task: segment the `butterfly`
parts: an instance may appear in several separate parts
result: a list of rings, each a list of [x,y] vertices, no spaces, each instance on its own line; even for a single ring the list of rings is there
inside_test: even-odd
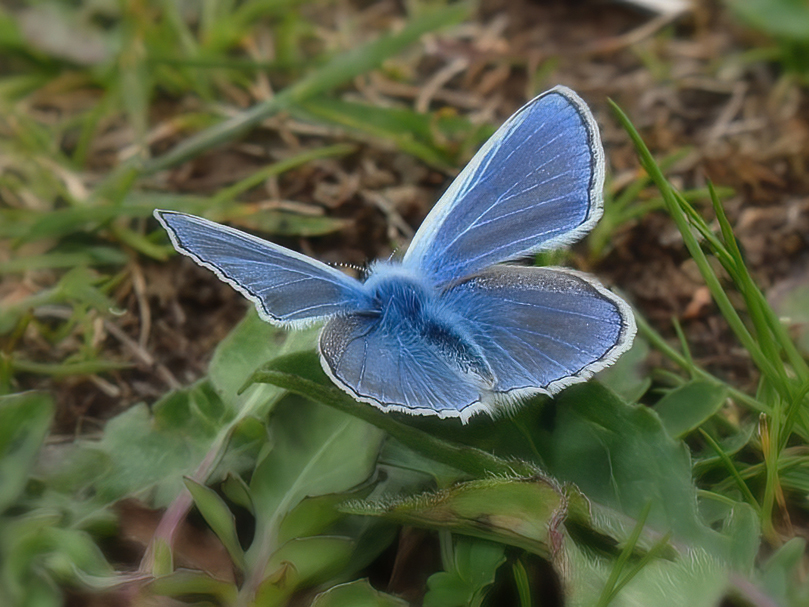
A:
[[[534,98],[514,114],[488,140],[433,207],[400,260],[374,261],[362,281],[305,255],[220,224],[179,212],[156,210],[155,214],[178,251],[210,270],[254,303],[262,319],[291,329],[326,320],[317,344],[323,369],[335,384],[358,400],[384,410],[467,420],[481,411],[494,415],[511,409],[532,394],[554,394],[612,364],[630,346],[637,328],[629,305],[590,276],[569,269],[501,264],[576,241],[591,229],[603,212],[604,154],[596,121],[584,101],[567,87],[558,86]]]

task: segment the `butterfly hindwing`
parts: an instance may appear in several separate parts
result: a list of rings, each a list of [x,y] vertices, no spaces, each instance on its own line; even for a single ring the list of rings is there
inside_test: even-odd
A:
[[[277,324],[289,325],[306,324],[315,320],[356,309],[363,296],[360,283],[339,271],[309,257],[242,232],[195,216],[169,211],[155,211],[155,216],[168,232],[175,248],[201,265],[210,269],[253,302],[262,318]]]
[[[377,315],[353,314],[334,318],[324,327],[319,343],[324,369],[337,384],[355,397],[383,409],[466,419],[482,409],[494,414],[502,404],[535,393],[552,394],[573,383],[584,380],[611,363],[628,348],[636,329],[632,312],[626,303],[590,278],[569,270],[530,267],[496,266],[478,273],[449,289],[440,297],[445,319],[455,319],[448,327],[469,338],[483,353],[485,373],[465,373],[458,364],[457,347],[435,347],[417,327],[423,323],[386,327]]]
[[[493,135],[451,185],[422,224],[403,259],[404,265],[418,270],[433,278],[436,284],[443,285],[495,264],[576,240],[591,228],[601,215],[604,174],[604,155],[597,126],[588,108],[576,94],[564,87],[557,87],[534,99],[517,112]]]
[[[403,411],[411,414],[466,418],[473,412],[480,395],[479,378],[462,372],[441,349],[425,341],[412,325],[403,325],[392,331],[381,322],[379,317],[359,314],[332,318],[325,326],[320,337],[319,348],[324,369],[335,383],[356,398],[385,410]]]
[[[592,374],[614,362],[630,345],[636,329],[632,311],[625,302],[589,277],[569,270],[551,268],[502,266],[489,268],[450,288],[444,296],[446,303],[466,319],[471,337],[480,348],[496,378],[495,393],[503,397],[518,396],[533,392],[555,393],[570,384],[588,379]]]

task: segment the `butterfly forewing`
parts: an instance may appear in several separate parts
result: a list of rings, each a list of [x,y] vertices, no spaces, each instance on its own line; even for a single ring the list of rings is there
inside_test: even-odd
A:
[[[227,282],[253,302],[263,319],[280,324],[305,324],[321,318],[356,310],[363,297],[360,283],[337,270],[306,256],[231,228],[194,216],[168,211],[156,211],[155,215],[168,232],[176,249],[201,265],[214,271],[219,278]]]
[[[558,87],[532,100],[508,120],[483,147],[452,184],[419,229],[403,260],[405,265],[422,271],[440,285],[465,277],[488,266],[576,240],[594,225],[601,213],[604,166],[603,152],[597,126],[588,108],[576,94],[563,87]]]

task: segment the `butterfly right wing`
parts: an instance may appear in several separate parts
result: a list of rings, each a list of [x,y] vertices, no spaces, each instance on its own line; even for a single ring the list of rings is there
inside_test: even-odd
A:
[[[404,266],[429,276],[437,286],[447,285],[492,265],[576,241],[592,228],[602,214],[602,193],[604,181],[604,154],[596,121],[584,101],[568,88],[559,86],[536,97],[507,120],[479,151],[446,191],[417,231],[403,259]]]
[[[610,365],[631,346],[636,330],[635,320],[630,306],[591,277],[571,270],[556,268],[497,265],[484,270],[449,289],[442,297],[443,301],[465,319],[471,339],[480,348],[496,379],[493,391],[505,404],[534,393],[554,394],[571,384],[587,380],[596,372]]]
[[[175,249],[211,271],[254,303],[261,318],[272,323],[287,326],[305,325],[322,318],[357,310],[365,296],[359,282],[337,270],[299,253],[226,226],[184,213],[156,210],[153,214],[167,231]]]

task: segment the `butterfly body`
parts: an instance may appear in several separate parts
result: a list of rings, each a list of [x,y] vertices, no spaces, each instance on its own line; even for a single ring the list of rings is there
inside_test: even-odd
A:
[[[155,211],[177,250],[210,269],[252,301],[264,320],[292,328],[326,319],[319,341],[319,351],[324,372],[341,388],[359,400],[388,411],[459,418],[464,422],[477,412],[497,413],[536,393],[553,394],[613,363],[630,345],[636,329],[629,305],[588,276],[568,269],[501,265],[507,261],[574,241],[591,228],[601,215],[604,162],[598,130],[586,104],[569,89],[557,87],[526,104],[499,129],[454,181],[425,220],[401,261],[374,262],[365,281],[357,280],[304,255],[204,219],[169,211]]]

